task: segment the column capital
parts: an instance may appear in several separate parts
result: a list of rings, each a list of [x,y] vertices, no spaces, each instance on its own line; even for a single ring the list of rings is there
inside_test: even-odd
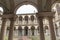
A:
[[[0,15],[2,18],[9,18],[7,19],[11,18],[15,18],[19,17],[15,14],[3,14],[5,15]]]
[[[41,16],[37,13],[36,15],[38,20],[43,20],[43,18],[45,17]]]
[[[11,18],[7,18],[11,21],[16,21],[17,15],[12,15],[12,17]]]
[[[0,19],[4,22],[6,22],[8,20],[5,18]]]
[[[6,20],[6,18],[2,18],[2,20]]]
[[[15,21],[17,19],[13,18],[9,18],[10,21]]]
[[[39,12],[41,13],[36,13],[36,16],[39,17],[41,16],[46,17],[51,16],[49,17],[53,16],[54,17],[55,12]]]
[[[53,19],[55,17],[51,16],[48,16],[48,19]]]

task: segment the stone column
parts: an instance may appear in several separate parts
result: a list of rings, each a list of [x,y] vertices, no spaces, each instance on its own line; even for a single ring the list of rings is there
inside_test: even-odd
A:
[[[1,32],[0,35],[0,40],[4,40],[5,29],[6,23],[6,19],[4,17],[2,20]]]
[[[24,36],[24,29],[22,29],[22,36]]]
[[[29,29],[29,32],[30,30],[29,35],[32,36],[31,31],[31,29]]]
[[[28,36],[30,36],[30,29],[28,29]]]
[[[39,16],[40,17],[37,16],[40,28],[40,40],[45,40],[44,32],[43,27],[43,17]]]
[[[38,32],[36,28],[36,30],[36,37],[38,34],[37,35]]]
[[[14,22],[15,22],[14,18],[11,18],[10,20],[10,24],[9,35],[8,40],[13,40],[13,36],[14,26]]]
[[[37,36],[37,29],[34,29],[34,36]]]
[[[48,17],[49,23],[50,28],[51,40],[56,40],[56,38],[54,30],[53,21],[53,17]]]

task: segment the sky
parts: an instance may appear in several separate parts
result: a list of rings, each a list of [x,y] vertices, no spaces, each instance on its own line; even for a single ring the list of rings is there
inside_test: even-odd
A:
[[[1,7],[0,8],[0,9],[3,13],[3,8]]]
[[[24,5],[20,7],[19,7],[16,12],[16,14],[22,14],[33,13],[37,13],[37,10],[34,6],[30,5]]]

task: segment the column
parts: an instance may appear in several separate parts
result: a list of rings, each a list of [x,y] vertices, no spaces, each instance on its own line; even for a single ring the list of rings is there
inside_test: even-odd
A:
[[[4,40],[5,28],[6,23],[6,19],[4,17],[2,20],[1,32],[0,35],[0,40]]]
[[[54,30],[53,21],[53,17],[48,17],[49,21],[50,31],[51,36],[51,40],[56,40],[56,38]]]
[[[29,35],[29,28],[28,30],[28,37]]]
[[[9,35],[8,40],[13,40],[13,36],[14,26],[14,22],[15,22],[14,18],[11,18],[10,20],[10,24]]]
[[[40,40],[45,40],[44,32],[43,27],[43,17],[38,17],[38,20],[40,28]]]
[[[22,29],[22,36],[24,36],[24,29]]]
[[[31,29],[29,29],[29,36],[31,36]]]
[[[29,36],[31,36],[31,27],[29,30]]]
[[[36,32],[37,32],[35,28],[34,30],[34,36],[36,36]]]
[[[35,32],[37,37],[38,34],[36,33],[38,33],[37,28]]]

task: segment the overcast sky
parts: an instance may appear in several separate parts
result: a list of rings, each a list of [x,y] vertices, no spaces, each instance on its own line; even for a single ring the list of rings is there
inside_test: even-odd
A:
[[[21,14],[32,13],[36,13],[37,11],[37,10],[34,6],[30,5],[25,5],[21,6],[17,11],[16,14]]]

